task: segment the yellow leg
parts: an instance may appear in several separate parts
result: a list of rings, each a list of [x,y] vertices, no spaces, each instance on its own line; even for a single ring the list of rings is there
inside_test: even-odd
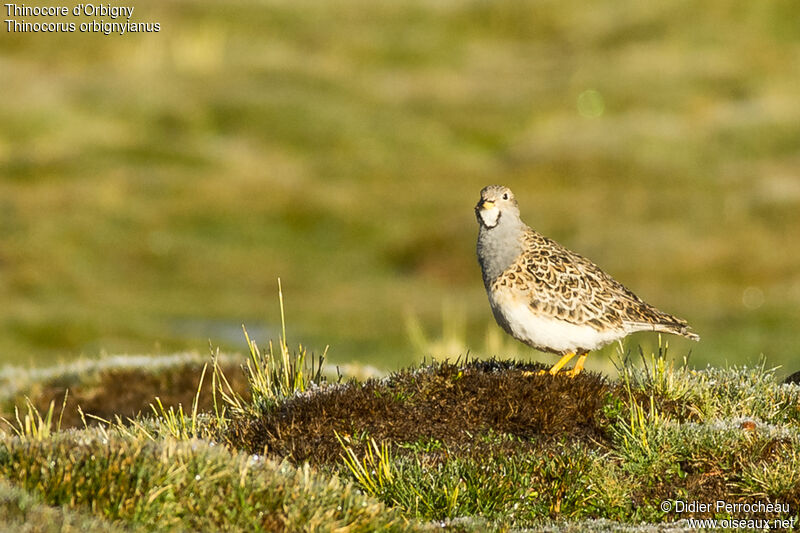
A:
[[[573,369],[570,372],[570,377],[574,377],[578,375],[583,369],[585,360],[586,360],[588,354],[584,353],[578,359],[575,364]]]
[[[553,376],[555,376],[563,366],[569,362],[575,355],[575,353],[571,352],[564,355],[548,372]],[[544,374],[544,371],[541,371],[540,374]]]

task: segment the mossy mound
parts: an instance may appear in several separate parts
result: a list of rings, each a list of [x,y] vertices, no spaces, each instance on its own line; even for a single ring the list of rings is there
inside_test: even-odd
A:
[[[337,436],[369,436],[378,441],[390,441],[396,444],[412,443],[426,440],[439,442],[451,449],[477,445],[486,434],[504,435],[529,440],[576,439],[588,442],[607,441],[602,409],[611,390],[606,378],[587,371],[575,377],[539,375],[543,365],[510,361],[474,360],[464,364],[441,362],[415,369],[404,370],[381,380],[372,379],[362,383],[355,381],[319,389],[292,397],[260,416],[239,419],[232,427],[231,441],[237,446],[255,453],[267,452],[299,462],[327,463],[338,459],[343,449]]]

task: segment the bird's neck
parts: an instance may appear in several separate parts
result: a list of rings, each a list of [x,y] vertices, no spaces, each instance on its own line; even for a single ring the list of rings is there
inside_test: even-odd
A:
[[[477,246],[479,256],[484,258],[481,264],[484,282],[487,288],[493,283],[495,279],[507,269],[519,256],[522,252],[522,237],[524,226],[520,219],[514,220],[505,219],[492,228],[481,225],[479,231]]]

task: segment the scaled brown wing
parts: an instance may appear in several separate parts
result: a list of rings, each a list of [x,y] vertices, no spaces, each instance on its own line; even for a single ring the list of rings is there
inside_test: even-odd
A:
[[[644,323],[683,322],[675,317],[662,313],[643,301],[623,285],[609,276],[590,260],[529,229],[525,236],[525,253],[517,274],[528,278],[530,304],[533,309],[556,317],[567,322],[580,325],[586,324],[598,329],[619,328],[628,322]]]

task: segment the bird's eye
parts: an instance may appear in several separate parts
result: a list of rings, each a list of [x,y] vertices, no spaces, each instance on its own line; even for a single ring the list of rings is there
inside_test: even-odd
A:
[[[508,194],[506,193],[504,193],[502,198],[504,199],[502,200],[508,200]]]

